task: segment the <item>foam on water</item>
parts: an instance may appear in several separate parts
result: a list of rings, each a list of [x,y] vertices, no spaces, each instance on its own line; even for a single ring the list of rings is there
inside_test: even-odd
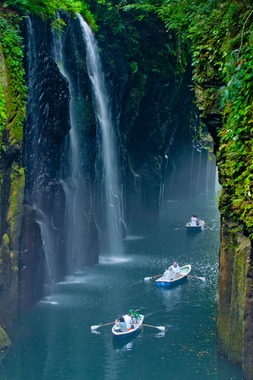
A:
[[[129,235],[125,237],[124,240],[126,241],[130,241],[141,240],[146,239],[144,238],[146,237],[142,236]]]
[[[104,256],[100,257],[100,264],[106,265],[115,264],[119,264],[131,261],[131,258],[129,257],[125,257],[119,256],[109,257]]]

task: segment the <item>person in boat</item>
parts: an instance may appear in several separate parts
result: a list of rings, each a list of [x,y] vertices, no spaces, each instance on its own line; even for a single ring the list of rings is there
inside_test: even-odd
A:
[[[130,311],[129,313],[124,315],[123,317],[126,325],[126,329],[127,331],[131,330],[133,322],[132,317],[131,319]]]
[[[115,322],[116,325],[115,330],[118,332],[123,332],[127,331],[126,323],[123,316],[121,316],[117,318]]]
[[[170,274],[170,279],[174,279],[180,276],[180,267],[176,261],[168,268],[168,270]]]
[[[119,332],[125,332],[130,330],[135,327],[133,325],[133,320],[130,314],[130,311],[129,313],[124,315],[125,316],[118,317],[115,322],[116,326],[115,330]]]
[[[191,218],[191,225],[193,226],[197,226],[199,223],[199,218],[195,215],[193,214]]]
[[[138,323],[138,322],[141,318],[139,313],[136,311],[131,309],[129,312],[130,316],[132,320],[132,322],[130,323],[134,324]]]

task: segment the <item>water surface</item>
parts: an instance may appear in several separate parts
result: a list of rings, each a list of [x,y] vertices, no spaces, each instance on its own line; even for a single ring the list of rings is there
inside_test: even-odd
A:
[[[208,202],[196,206],[175,202],[165,202],[163,220],[148,220],[144,223],[138,221],[124,241],[124,255],[117,257],[102,257],[99,265],[84,270],[63,282],[58,284],[54,295],[43,300],[32,309],[20,316],[10,333],[13,341],[13,347],[7,356],[2,360],[0,370],[0,379],[9,380],[130,380],[145,380],[169,378],[173,380],[242,380],[241,368],[217,356],[215,323],[216,315],[217,280],[219,240],[219,216],[214,203]],[[112,338],[111,326],[100,327],[92,334],[90,326],[113,321],[117,317],[133,307],[146,316],[144,323],[166,327],[165,333],[150,327],[143,327],[141,333],[134,339],[117,342]],[[175,259],[181,266],[188,263],[192,265],[192,275],[206,277],[206,282],[196,279],[188,279],[184,284],[172,289],[156,288],[154,280],[144,281],[145,277],[162,273]],[[207,222],[206,230],[193,234],[186,231],[185,223],[193,212],[200,213],[200,217]]]

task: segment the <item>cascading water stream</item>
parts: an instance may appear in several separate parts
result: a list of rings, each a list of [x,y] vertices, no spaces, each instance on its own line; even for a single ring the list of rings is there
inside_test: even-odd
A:
[[[110,110],[103,72],[96,41],[90,28],[80,15],[78,15],[87,51],[86,57],[88,72],[91,82],[93,91],[96,117],[101,130],[102,140],[102,155],[104,170],[105,202],[105,215],[106,220],[104,225],[105,231],[105,238],[101,237],[101,248],[105,251],[102,253],[108,253],[114,256],[122,255],[123,250],[122,245],[122,220],[121,213],[122,209],[121,205],[118,172],[117,158],[115,146],[115,138]]]
[[[65,66],[65,55],[61,33],[53,32],[53,52],[54,58],[62,75],[65,77],[69,85],[70,97],[71,95],[69,106],[71,128],[66,143],[66,154],[68,157],[68,173],[63,183],[66,199],[65,226],[66,247],[67,257],[67,272],[70,274],[81,269],[83,265],[84,246],[85,234],[83,221],[85,217],[84,202],[85,186],[85,182],[82,170],[82,157],[80,143],[80,138],[78,130],[78,123],[76,120],[76,105],[79,100],[72,79]]]

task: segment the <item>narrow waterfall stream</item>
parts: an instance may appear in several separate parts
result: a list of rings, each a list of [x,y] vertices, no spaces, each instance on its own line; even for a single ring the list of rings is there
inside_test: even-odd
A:
[[[105,230],[101,236],[101,245],[102,253],[117,256],[121,256],[123,252],[122,243],[122,211],[119,185],[117,156],[116,149],[116,138],[113,126],[110,108],[110,104],[107,92],[101,63],[99,55],[97,43],[90,28],[79,14],[80,23],[82,30],[84,39],[86,44],[87,54],[86,56],[88,72],[91,82],[93,91],[95,110],[98,124],[100,128],[102,148],[102,157],[104,172],[104,178],[105,206],[105,221],[104,226]]]
[[[81,140],[78,122],[76,112],[77,105],[79,101],[72,78],[69,74],[65,64],[66,58],[61,34],[54,32],[53,35],[53,52],[54,58],[62,75],[65,77],[69,84],[70,98],[69,108],[71,129],[70,129],[68,137],[66,140],[66,154],[68,157],[68,165],[66,178],[64,179],[63,186],[65,192],[66,200],[65,225],[66,246],[67,258],[67,271],[69,274],[79,270],[82,265],[83,248],[84,246],[83,242],[85,234],[83,230],[83,220],[85,211],[83,206],[85,193],[85,182],[84,173],[82,173],[82,163]]]

